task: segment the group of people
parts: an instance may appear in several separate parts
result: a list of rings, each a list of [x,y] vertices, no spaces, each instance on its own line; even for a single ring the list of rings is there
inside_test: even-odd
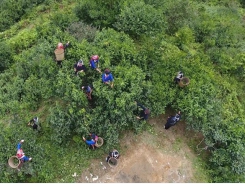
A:
[[[58,66],[62,67],[62,61],[64,60],[65,56],[65,50],[70,46],[70,42],[69,41],[65,44],[59,43],[58,44],[54,52],[56,57],[56,61]],[[111,86],[112,88],[114,85],[114,80],[113,76],[111,72],[107,67],[101,77],[103,83]],[[82,59],[78,60],[73,66],[74,70],[74,74],[77,75],[86,71],[87,69]],[[89,61],[90,68],[99,72],[100,73],[102,73],[99,67],[99,56],[97,55],[92,55]],[[82,86],[81,90],[82,89],[85,92],[88,99],[91,100],[92,100],[92,91],[93,91],[91,86],[87,85],[88,86]]]
[[[70,44],[69,40],[66,44],[58,43],[57,47],[54,52],[56,56],[56,61],[58,66],[62,67],[62,61],[64,60],[64,56],[66,48],[68,48]],[[112,88],[114,85],[114,79],[112,74],[110,70],[107,68],[102,75],[102,81],[103,83],[111,86]],[[138,102],[135,102],[137,106],[138,108],[138,106],[142,109],[139,114],[139,115],[135,117],[140,120],[147,120],[150,114],[150,110]],[[175,125],[180,119],[181,118],[180,111],[174,116],[172,116],[168,117],[167,122],[164,127],[165,129],[169,129],[170,127]],[[93,55],[90,59],[89,64],[92,70],[96,70],[100,73],[102,73],[99,67],[99,56],[97,55]],[[78,74],[86,71],[86,67],[82,59],[81,59],[73,65],[75,75],[79,75]],[[87,140],[84,136],[83,138],[84,142],[88,145],[93,149],[95,149],[96,141],[98,140],[98,136],[94,133],[90,133],[91,140]],[[85,91],[87,97],[90,101],[92,98],[92,91],[93,91],[91,86],[87,85],[88,86],[82,86],[81,89]],[[28,126],[32,126],[33,130],[37,130],[38,126],[38,124],[37,126],[38,118],[36,117],[32,119],[28,122]],[[109,159],[109,158],[113,157],[117,159],[118,157],[119,159],[119,153],[118,151],[114,149],[113,151],[110,151],[106,159],[107,163]],[[183,73],[180,71],[174,79],[174,80],[178,84],[183,76]],[[25,156],[24,155],[22,151],[22,153],[23,154],[18,154],[20,158],[24,161],[29,161],[32,159]],[[22,139],[18,145],[17,152],[21,153],[21,145],[24,141]]]
[[[57,47],[54,52],[55,52],[57,65],[61,66],[62,68],[62,62],[64,58],[65,49],[69,47],[70,43],[69,40],[66,44],[58,43]],[[32,160],[32,158],[31,157],[27,157],[23,151],[22,146],[25,140],[21,140],[17,145],[17,151],[16,155],[17,157],[22,163],[27,162]],[[114,79],[112,74],[110,70],[107,68],[102,75],[102,81],[103,83],[111,86],[112,88],[114,85]],[[142,109],[139,114],[139,115],[135,117],[140,120],[147,120],[150,114],[150,110],[142,105],[141,103],[135,101],[136,105]],[[176,115],[168,117],[167,122],[164,126],[165,129],[169,129],[172,125],[173,127],[180,119],[181,117],[180,110]],[[91,68],[92,69],[97,71],[100,73],[102,73],[99,67],[99,56],[97,55],[93,55],[90,59],[89,63]],[[89,134],[91,138],[92,139],[88,140],[84,137],[83,136],[84,143],[85,141],[87,145],[93,149],[97,148],[96,147],[96,142],[98,141],[98,137],[95,133],[91,133]],[[86,68],[82,59],[81,59],[76,63],[74,65],[74,71],[75,75],[76,75],[81,72],[85,72]],[[120,155],[118,151],[115,149],[111,150],[106,158],[107,163],[111,158],[113,158],[118,159]],[[34,117],[28,122],[28,126],[32,126],[33,130],[38,130],[39,125],[38,124],[38,117]],[[91,100],[92,98],[92,87],[88,85],[89,86],[82,86],[82,90],[84,90],[86,94],[88,99]],[[181,79],[182,77],[183,79],[183,73],[180,71],[174,79],[175,83],[179,83]]]
[[[90,140],[89,140],[84,137],[83,136],[83,140],[89,147],[90,148],[94,150],[97,146],[96,145],[97,142],[99,137],[94,133],[90,133],[89,136],[90,136]],[[109,152],[108,156],[106,158],[106,162],[108,162],[111,157],[112,159],[112,157],[116,159],[118,159],[120,155],[118,151],[115,149],[113,149],[113,150]]]

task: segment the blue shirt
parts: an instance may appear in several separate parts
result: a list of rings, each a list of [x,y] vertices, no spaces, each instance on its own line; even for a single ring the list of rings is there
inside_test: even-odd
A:
[[[91,92],[91,87],[89,86],[87,86],[87,88],[86,92],[89,93]]]
[[[105,72],[102,76],[102,81],[103,83],[108,82],[112,82],[114,80],[112,75],[110,72],[110,74],[106,76]]]
[[[95,143],[95,141],[93,140],[89,140],[91,141],[86,140],[86,142],[90,147],[90,145],[94,145]]]
[[[19,143],[18,142],[17,149],[17,150],[21,149],[21,145],[23,144]]]
[[[98,67],[95,65],[99,63],[99,60],[95,60],[91,59],[90,62],[90,64],[92,69],[96,69]]]

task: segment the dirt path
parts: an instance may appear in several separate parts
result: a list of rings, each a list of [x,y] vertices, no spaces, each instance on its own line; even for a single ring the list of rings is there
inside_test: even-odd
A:
[[[185,126],[183,122],[179,122],[176,126],[172,127],[168,130],[163,129],[163,125],[167,117],[163,115],[149,121],[152,126],[152,128],[138,135],[133,134],[135,133],[129,132],[125,133],[123,138],[120,141],[122,150],[120,150],[121,156],[118,161],[118,165],[112,169],[105,161],[106,154],[103,160],[96,160],[92,161],[90,168],[84,171],[80,177],[79,175],[76,181],[86,183],[91,182],[114,183],[146,183],[159,182],[174,183],[181,182],[179,183],[194,182],[204,182],[196,180],[193,161],[196,157],[196,156],[187,144],[188,139],[188,135],[194,136],[194,133],[185,130]]]

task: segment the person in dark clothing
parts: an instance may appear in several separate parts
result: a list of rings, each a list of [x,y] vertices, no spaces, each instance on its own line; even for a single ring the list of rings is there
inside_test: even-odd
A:
[[[56,57],[56,61],[58,66],[62,67],[62,62],[64,59],[64,54],[67,47],[69,46],[70,42],[68,41],[64,46],[61,42],[59,43],[58,44],[54,52]]]
[[[165,129],[169,129],[170,127],[175,125],[179,120],[180,122],[181,116],[181,112],[180,111],[174,116],[172,116],[168,117],[167,122],[164,127]]]
[[[106,158],[106,162],[108,162],[111,157],[118,159],[120,156],[119,152],[118,151],[114,149],[114,150],[109,152],[108,156]]]
[[[78,72],[85,72],[86,68],[85,65],[84,65],[82,60],[81,59],[76,63],[74,65],[74,71],[77,76]]]
[[[174,79],[174,81],[177,85],[180,81],[182,77],[183,78],[184,75],[183,72],[179,71],[177,74],[177,75]]]
[[[38,117],[36,117],[32,118],[28,123],[28,126],[32,126],[33,130],[38,130],[38,123],[37,125],[38,121]]]
[[[82,90],[85,90],[85,92],[87,96],[88,99],[91,100],[92,100],[92,96],[90,95],[92,95],[92,91],[93,91],[91,87],[89,86],[82,86]]]
[[[140,111],[140,115],[136,117],[138,118],[136,119],[143,120],[147,120],[150,114],[150,110],[149,109],[145,107],[141,104],[137,102],[136,101],[137,107],[139,106],[143,109]]]

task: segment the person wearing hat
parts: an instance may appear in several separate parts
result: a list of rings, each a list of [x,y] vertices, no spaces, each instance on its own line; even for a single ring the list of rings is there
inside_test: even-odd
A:
[[[143,109],[140,111],[140,115],[136,117],[138,118],[136,119],[143,120],[147,120],[150,114],[150,110],[149,109],[145,107],[141,104],[137,102],[136,101],[137,106],[141,107]]]
[[[37,125],[38,121],[38,117],[36,117],[32,118],[28,123],[28,126],[32,126],[33,130],[38,130],[38,123]]]
[[[90,66],[91,68],[97,70],[100,74],[101,72],[101,70],[99,68],[99,56],[97,55],[93,55],[90,60]]]
[[[170,127],[175,125],[179,120],[180,122],[181,116],[181,112],[180,111],[174,116],[169,116],[167,120],[167,122],[164,127],[165,129],[169,129]]]
[[[91,146],[94,150],[96,142],[93,138],[91,140],[87,140],[84,136],[83,139],[90,148]]]
[[[118,159],[120,156],[119,152],[115,149],[114,150],[109,152],[108,156],[106,158],[106,162],[108,162],[111,157],[116,158],[114,159]]]
[[[107,84],[111,86],[112,88],[114,85],[114,80],[113,76],[110,71],[109,69],[105,69],[105,71],[103,75],[102,76],[102,82],[105,84]]]
[[[85,92],[87,96],[88,99],[91,100],[92,100],[92,95],[91,97],[92,92],[92,88],[89,86],[82,86],[82,90],[85,90]]]
[[[184,75],[183,72],[179,71],[177,74],[177,75],[174,79],[174,81],[177,85],[180,81],[182,77],[183,78]]]
[[[85,72],[86,68],[84,64],[83,65],[83,60],[81,59],[76,63],[74,65],[74,71],[77,76],[78,71],[79,72]]]

